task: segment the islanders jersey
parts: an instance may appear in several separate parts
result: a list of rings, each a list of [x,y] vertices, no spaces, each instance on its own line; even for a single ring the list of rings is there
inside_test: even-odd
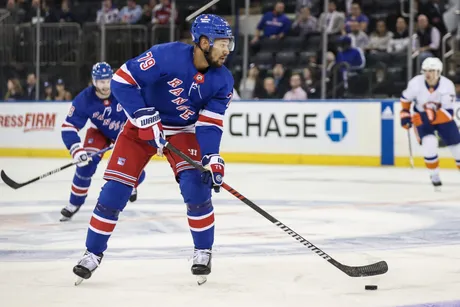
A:
[[[142,108],[153,107],[159,112],[163,128],[166,136],[184,132],[195,133],[203,155],[218,153],[223,129],[223,120],[225,112],[232,98],[234,82],[232,75],[225,66],[218,68],[210,67],[204,72],[200,72],[195,68],[193,58],[194,47],[180,42],[157,44],[141,55],[126,62],[115,74],[111,83],[111,88],[114,95],[122,105],[133,125],[134,112]]]
[[[61,128],[62,139],[69,150],[73,144],[81,142],[78,131],[84,127],[89,119],[91,122],[91,127],[96,128],[106,137],[114,142],[127,119],[122,107],[112,93],[107,99],[102,99],[97,96],[95,88],[91,86],[85,89],[77,95],[73,101],[68,114]]]
[[[435,103],[438,107],[443,112],[452,119],[453,109],[453,105],[455,101],[456,94],[455,93],[455,87],[452,81],[442,75],[435,87],[431,87],[426,83],[424,75],[417,75],[409,81],[407,88],[402,92],[401,101],[403,105],[403,108],[409,109],[411,102],[415,102],[414,109],[419,112],[424,112],[424,105],[427,103]]]

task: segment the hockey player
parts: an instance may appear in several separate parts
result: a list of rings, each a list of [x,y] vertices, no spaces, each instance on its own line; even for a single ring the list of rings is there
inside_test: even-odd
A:
[[[60,221],[68,221],[80,208],[84,203],[91,183],[91,179],[103,154],[92,156],[89,155],[98,151],[108,146],[115,141],[120,131],[127,119],[122,107],[110,91],[110,83],[113,75],[113,71],[109,64],[102,62],[95,64],[92,69],[92,79],[93,85],[83,90],[73,101],[68,114],[61,128],[63,141],[75,162],[78,162],[75,174],[72,183],[69,204],[61,210],[62,217]],[[89,118],[91,124],[87,131],[84,143],[82,144],[78,133],[86,124]],[[137,190],[133,189],[129,199],[134,202],[137,198]],[[140,181],[142,181],[145,175],[143,174]]]
[[[130,117],[117,141],[105,173],[106,183],[102,190],[90,221],[86,242],[87,251],[72,271],[80,277],[76,284],[90,277],[101,261],[110,236],[114,230],[120,213],[126,206],[132,187],[136,187],[140,173],[153,155],[165,155],[174,173],[187,209],[188,222],[194,244],[192,274],[199,276],[202,283],[211,271],[211,260],[214,237],[214,213],[211,198],[212,187],[217,193],[223,182],[225,164],[219,153],[224,114],[232,97],[234,83],[232,75],[223,64],[229,54],[234,48],[234,41],[231,28],[223,18],[211,14],[197,16],[191,27],[194,46],[178,42],[156,45],[144,53],[126,62],[115,74],[111,84],[113,93]],[[163,138],[209,170],[202,174],[178,156],[166,150],[161,142]]]
[[[453,104],[455,101],[455,90],[453,82],[441,75],[443,67],[442,62],[437,58],[431,57],[424,60],[422,64],[422,74],[411,79],[407,87],[403,92],[401,97],[402,109],[400,113],[402,127],[408,129],[413,125],[416,127],[415,131],[421,145],[426,165],[429,170],[432,183],[435,187],[442,186],[439,174],[438,149],[438,141],[435,134],[435,130],[449,148],[456,162],[457,167],[460,168],[460,133],[453,119]],[[411,102],[415,102],[413,116],[410,112]]]

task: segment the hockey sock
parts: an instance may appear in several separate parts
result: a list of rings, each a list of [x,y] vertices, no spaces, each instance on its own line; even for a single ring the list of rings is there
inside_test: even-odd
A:
[[[422,138],[422,151],[423,153],[426,166],[429,170],[430,171],[430,175],[438,175],[439,173],[439,161],[437,152],[438,150],[438,142],[437,138],[433,135],[428,135]]]
[[[145,179],[146,175],[144,170],[143,170],[140,176],[138,181],[138,185],[140,185]]]
[[[448,146],[449,150],[450,150],[455,160],[457,168],[460,169],[460,144],[458,144],[454,145]]]
[[[96,156],[92,162],[87,165],[83,167],[77,167],[72,183],[71,192],[70,196],[69,203],[75,206],[80,206],[84,204],[91,183],[91,179],[95,172],[98,164],[100,160],[99,156]]]
[[[119,213],[124,209],[131,194],[132,187],[128,186],[116,181],[108,181],[103,187],[99,197],[98,202],[93,212],[88,230],[86,242],[86,246],[89,251],[95,254],[99,254],[103,252],[107,249],[107,243],[115,227],[118,220]]]
[[[195,170],[185,170],[179,174],[179,182],[182,195],[187,206],[187,217],[195,248],[200,249],[211,249],[214,242],[214,215],[213,206],[211,200],[211,188],[202,183],[200,171]]]

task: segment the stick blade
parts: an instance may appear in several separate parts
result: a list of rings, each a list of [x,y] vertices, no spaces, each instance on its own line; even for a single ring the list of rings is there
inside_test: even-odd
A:
[[[373,264],[362,266],[348,266],[341,264],[331,258],[330,260],[327,260],[346,274],[351,277],[363,277],[380,275],[385,274],[388,270],[388,265],[385,261],[381,261]]]
[[[14,189],[18,189],[18,188],[22,187],[22,185],[16,182],[6,175],[6,174],[2,169],[0,175],[2,179],[5,183],[5,184]]]

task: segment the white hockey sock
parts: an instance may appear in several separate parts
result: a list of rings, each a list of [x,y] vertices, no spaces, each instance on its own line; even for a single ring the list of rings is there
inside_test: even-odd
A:
[[[449,150],[450,150],[455,160],[457,168],[460,169],[460,144],[458,144],[454,145],[448,146]]]
[[[439,173],[439,161],[437,153],[438,151],[438,142],[437,138],[433,135],[428,135],[422,138],[422,151],[424,156],[425,162],[426,165],[430,172],[430,175],[438,175]]]

